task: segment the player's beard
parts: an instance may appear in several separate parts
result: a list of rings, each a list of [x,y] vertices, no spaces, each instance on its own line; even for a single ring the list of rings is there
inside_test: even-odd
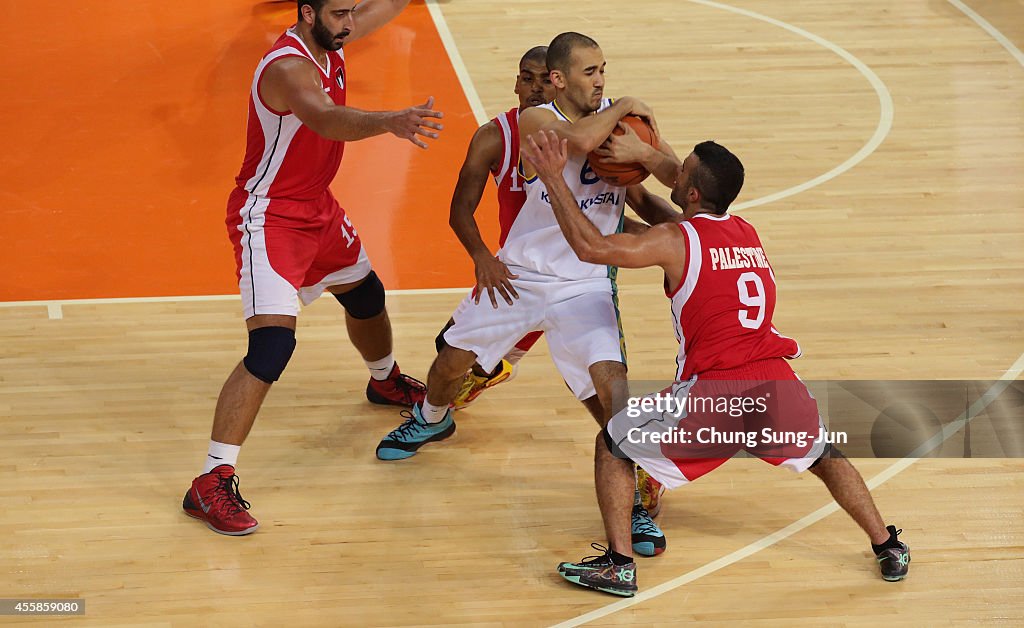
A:
[[[596,105],[592,103],[593,93],[593,89],[589,87],[585,88],[572,88],[566,91],[566,100],[570,101],[574,107],[578,110],[581,116],[587,116],[597,111],[600,107],[600,100],[597,101]]]
[[[583,105],[580,107],[582,115],[589,115],[598,111],[601,106],[603,95],[603,90],[598,91],[588,85],[585,92],[581,89],[581,94],[580,103]]]
[[[670,200],[675,204],[680,207],[685,208],[685,190],[679,187],[675,187],[672,191],[670,195]]]
[[[670,195],[670,200],[679,207],[685,210],[686,206],[686,197],[689,190],[692,186],[692,177],[688,177],[686,183],[683,185],[676,185],[673,189]]]
[[[323,25],[318,16],[316,16],[314,22],[311,32],[317,44],[322,48],[329,51],[337,51],[342,47],[343,43],[342,39],[338,39],[338,37],[344,38],[350,34],[350,30],[346,29],[337,34],[332,33]]]

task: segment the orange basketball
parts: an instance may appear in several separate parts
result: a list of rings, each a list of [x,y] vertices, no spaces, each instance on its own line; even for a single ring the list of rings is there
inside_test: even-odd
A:
[[[588,160],[592,171],[605,182],[618,186],[627,186],[639,184],[651,174],[640,163],[606,163],[597,154],[589,153]],[[654,146],[655,136],[653,129],[640,117],[633,115],[627,115],[620,121],[630,127],[639,137],[643,141],[649,145]],[[613,135],[622,135],[623,131],[617,127],[613,131]]]

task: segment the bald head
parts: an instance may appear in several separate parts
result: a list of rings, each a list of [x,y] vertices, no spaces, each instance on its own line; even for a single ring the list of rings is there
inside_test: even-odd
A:
[[[547,48],[546,65],[551,72],[556,70],[567,73],[572,63],[572,56],[574,51],[579,48],[599,48],[598,42],[587,36],[576,32],[565,32],[555,37]]]

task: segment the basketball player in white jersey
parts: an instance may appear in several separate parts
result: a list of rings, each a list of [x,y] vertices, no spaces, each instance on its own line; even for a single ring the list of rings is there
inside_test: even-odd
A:
[[[756,231],[749,223],[726,212],[742,186],[745,170],[733,153],[713,142],[701,142],[681,164],[671,199],[684,210],[681,222],[659,224],[641,235],[603,233],[579,208],[562,175],[568,156],[565,141],[550,132],[541,132],[523,142],[523,158],[534,165],[549,188],[552,208],[566,237],[581,259],[633,268],[660,267],[665,273],[665,293],[671,300],[674,327],[678,343],[676,383],[659,395],[671,394],[677,401],[700,400],[676,413],[625,411],[627,394],[614,400],[616,412],[596,440],[595,481],[609,548],[593,545],[605,554],[558,566],[559,573],[570,582],[616,595],[631,596],[637,592],[636,566],[630,555],[629,512],[633,459],[667,487],[679,487],[709,472],[743,449],[775,466],[784,466],[798,472],[808,470],[822,480],[835,500],[868,535],[884,580],[897,581],[908,575],[909,548],[896,538],[901,531],[884,523],[861,476],[842,454],[828,444],[815,400],[786,362],[801,355],[797,342],[780,334],[771,323],[776,303],[775,277]],[[707,429],[729,434],[757,434],[741,443],[706,440]],[[805,434],[810,438],[765,441],[763,429],[778,435]],[[729,402],[729,410],[708,407],[705,400]],[[742,411],[732,402],[742,401]]]
[[[228,203],[226,224],[235,250],[238,279],[249,336],[248,351],[224,384],[217,403],[206,465],[183,498],[183,510],[218,533],[238,536],[253,533],[259,524],[247,511],[250,505],[239,494],[235,466],[239,451],[273,382],[281,376],[294,350],[299,298],[307,305],[325,291],[331,292],[344,308],[348,335],[371,371],[366,393],[370,402],[410,406],[426,394],[423,384],[401,373],[392,354],[392,336],[383,286],[373,271],[356,230],[328,187],[337,173],[346,142],[389,133],[424,148],[428,147],[418,136],[436,139],[441,113],[432,110],[432,97],[424,105],[399,111],[368,112],[345,106],[348,79],[342,46],[370,34],[399,14],[409,2],[404,0],[322,0],[298,0],[298,23],[282,34],[257,67],[250,94],[246,154]]]
[[[526,199],[523,180],[519,172],[519,116],[526,108],[551,103],[555,93],[546,64],[547,46],[536,46],[525,53],[520,60],[514,91],[518,98],[518,106],[500,114],[478,128],[470,143],[451,202],[450,225],[475,264],[475,299],[487,298],[496,309],[498,297],[510,304],[517,294],[508,279],[515,278],[506,265],[494,255],[483,239],[474,216],[489,178],[495,181],[499,210],[499,246],[503,245],[510,227]],[[512,378],[522,358],[540,338],[542,332],[534,331],[521,338],[492,372],[486,373],[477,363],[468,372],[452,405],[453,410],[464,409],[476,401],[484,391]],[[641,185],[628,189],[626,201],[631,206],[642,206],[652,197]],[[455,323],[450,319],[435,339],[439,353],[445,344],[443,334]],[[625,232],[638,231],[647,227],[627,217],[624,226]]]
[[[551,211],[544,187],[529,170],[522,172],[526,196],[523,206],[509,221],[503,244],[497,256],[514,277],[506,277],[516,294],[492,303],[483,302],[469,294],[453,314],[454,324],[444,335],[446,344],[429,370],[427,398],[406,415],[406,421],[382,440],[376,451],[381,460],[396,460],[411,457],[424,444],[449,437],[456,429],[449,407],[467,370],[476,362],[485,370],[492,370],[525,333],[539,329],[545,332],[553,360],[572,392],[604,423],[608,418],[613,391],[626,388],[625,356],[614,291],[614,268],[580,261],[566,242]],[[637,114],[653,121],[652,111],[633,97],[614,102],[603,97],[604,54],[593,39],[577,33],[562,33],[548,47],[547,64],[557,95],[551,104],[528,108],[519,115],[520,139],[540,128],[550,128],[570,139],[573,153],[565,175],[572,180],[574,194],[604,234],[621,230],[627,190],[607,183],[592,174],[586,154],[602,145],[625,114]],[[639,550],[653,555],[665,550],[664,536],[641,506],[637,504],[638,525],[633,527],[647,540],[636,537]],[[633,208],[650,224],[676,217],[663,201]]]

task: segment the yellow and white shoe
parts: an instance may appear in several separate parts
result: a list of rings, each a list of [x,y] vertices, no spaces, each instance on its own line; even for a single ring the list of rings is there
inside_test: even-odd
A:
[[[475,402],[484,391],[495,386],[512,380],[516,376],[517,368],[507,360],[502,359],[497,373],[489,378],[475,375],[472,370],[468,371],[457,395],[450,407],[454,410],[461,410]]]
[[[665,487],[659,482],[651,476],[641,467],[637,466],[637,486],[640,493],[640,497],[643,508],[647,510],[652,518],[657,517],[660,512],[661,506],[660,500],[665,491]]]

